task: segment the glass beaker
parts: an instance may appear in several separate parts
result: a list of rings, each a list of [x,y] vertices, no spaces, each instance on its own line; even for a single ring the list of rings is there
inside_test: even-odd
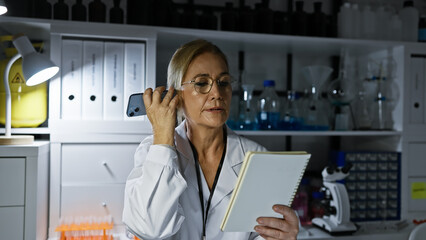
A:
[[[239,104],[239,110],[238,129],[241,130],[255,130],[257,129],[257,125],[256,112],[254,104],[252,101],[253,92],[254,88],[254,85],[247,84],[243,84],[242,87],[243,94],[242,95],[242,99],[240,99]]]
[[[314,65],[302,68],[303,74],[307,81],[311,82],[311,87],[310,92],[308,95],[307,105],[305,111],[304,118],[304,122],[303,129],[308,130],[329,130],[329,125],[327,109],[328,103],[321,97],[321,93],[320,89],[324,83],[332,73],[333,69],[326,66]]]

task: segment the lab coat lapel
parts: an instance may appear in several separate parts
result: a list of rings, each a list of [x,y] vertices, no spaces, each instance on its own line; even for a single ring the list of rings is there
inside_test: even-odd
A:
[[[195,165],[193,153],[186,134],[185,127],[185,122],[184,120],[176,129],[176,133],[177,133],[175,137],[176,142],[177,150],[181,155],[182,158],[183,156],[186,160],[186,166],[183,167],[184,171],[183,173],[187,182],[191,186],[195,188],[198,192],[198,185],[196,173],[195,169]]]
[[[225,158],[218,182],[212,199],[211,208],[212,209],[220,203],[223,199],[223,198],[232,193],[244,158],[244,153],[241,147],[240,139],[232,130],[228,129],[227,150]]]

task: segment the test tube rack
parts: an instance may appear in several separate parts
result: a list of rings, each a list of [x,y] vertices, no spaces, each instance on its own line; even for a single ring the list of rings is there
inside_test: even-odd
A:
[[[60,224],[55,230],[56,232],[60,232],[60,240],[113,240],[113,236],[110,230],[113,229],[113,224],[111,216],[97,218],[95,217],[76,217],[75,219],[68,217],[70,218],[61,219]]]

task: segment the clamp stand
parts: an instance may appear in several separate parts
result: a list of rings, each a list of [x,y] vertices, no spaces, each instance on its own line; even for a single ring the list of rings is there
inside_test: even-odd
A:
[[[337,168],[327,167],[322,171],[323,181],[326,193],[331,199],[327,202],[327,206],[325,206],[326,214],[321,218],[315,218],[311,221],[314,225],[328,232],[333,235],[338,234],[343,234],[352,233],[357,230],[356,226],[350,220],[350,209],[349,198],[345,186],[342,184],[335,181],[341,180],[349,175],[349,171],[352,165],[347,165],[341,168]]]

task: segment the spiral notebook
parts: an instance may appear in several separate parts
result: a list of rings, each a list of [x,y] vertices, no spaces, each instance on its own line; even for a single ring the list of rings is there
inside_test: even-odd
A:
[[[277,217],[282,218],[283,216],[273,211],[271,207],[275,204],[291,205],[311,155],[305,152],[252,152],[247,152],[242,166],[229,204],[221,225],[221,230],[225,232],[254,232],[254,227],[259,224],[255,221],[259,217]]]

